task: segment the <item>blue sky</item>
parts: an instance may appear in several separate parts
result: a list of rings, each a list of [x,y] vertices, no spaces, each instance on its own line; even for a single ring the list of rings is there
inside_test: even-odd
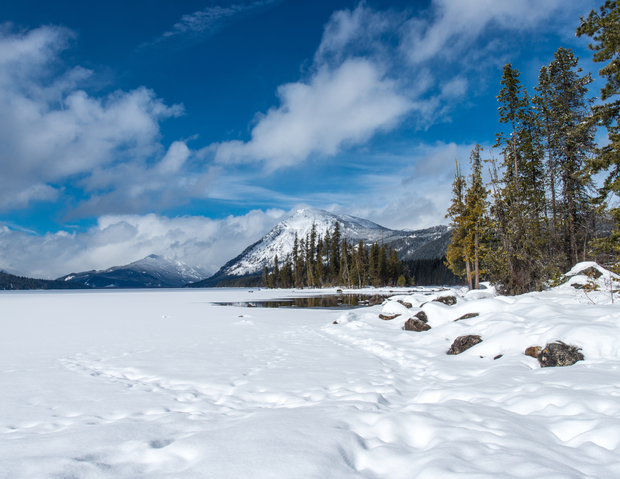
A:
[[[596,72],[585,40],[574,36],[580,17],[599,4],[588,0],[505,1],[493,0],[373,1],[366,2],[302,0],[217,1],[48,2],[24,0],[0,5],[0,268],[33,276],[54,277],[74,271],[128,263],[155,252],[214,270],[298,207],[308,205],[363,217],[392,228],[419,228],[444,223],[455,157],[465,164],[474,143],[491,146],[499,126],[496,100],[502,66],[509,61],[522,72],[521,80],[531,91],[541,66],[550,62],[558,46],[574,48],[585,70]],[[592,87],[593,96],[598,94],[599,80]]]

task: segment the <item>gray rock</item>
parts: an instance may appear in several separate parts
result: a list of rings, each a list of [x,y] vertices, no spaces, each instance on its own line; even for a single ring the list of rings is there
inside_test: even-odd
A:
[[[413,316],[426,324],[428,322],[428,318],[425,312],[424,311],[420,311]]]
[[[573,365],[578,361],[584,360],[584,355],[578,351],[582,349],[572,345],[568,345],[560,341],[553,343],[548,343],[540,352],[537,358],[542,368],[543,367],[561,367]]]
[[[391,320],[397,317],[401,316],[401,314],[397,314],[389,315],[380,314],[379,317],[380,319],[385,320]]]
[[[452,355],[459,354],[468,349],[483,341],[479,335],[467,335],[457,337],[452,344],[447,354]]]
[[[407,302],[401,301],[403,300],[398,300],[397,302],[401,304],[407,308],[409,309],[412,308],[412,304]]]
[[[430,330],[432,327],[425,322],[419,319],[411,318],[405,322],[404,327],[405,331],[413,331],[420,332]]]
[[[377,294],[373,296],[368,300],[368,305],[371,306],[378,305],[376,304],[381,304],[384,302],[385,298],[384,296]]]
[[[438,298],[433,299],[432,301],[436,302],[440,302],[448,306],[456,305],[457,301],[457,300],[455,296],[451,295],[446,295],[448,296],[442,296]]]
[[[479,315],[479,313],[468,313],[454,320],[455,321],[463,320],[472,318],[480,316]]]

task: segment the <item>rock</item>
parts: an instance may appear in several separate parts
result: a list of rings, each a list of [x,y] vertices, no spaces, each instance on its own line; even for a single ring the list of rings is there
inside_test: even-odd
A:
[[[385,299],[382,295],[377,294],[373,296],[368,300],[368,305],[371,306],[372,306],[383,303]]]
[[[448,306],[456,305],[457,301],[457,300],[455,296],[449,295],[447,296],[442,296],[438,298],[433,299],[432,301],[436,302],[440,302]]]
[[[591,278],[596,279],[601,278],[602,274],[599,270],[591,266],[579,272],[579,274],[584,274]]]
[[[468,313],[454,320],[455,321],[456,321],[473,318],[479,316],[479,313]]]
[[[339,322],[335,321],[331,324],[339,324],[337,323]]]
[[[403,300],[398,300],[397,302],[401,304],[407,308],[409,309],[412,308],[412,304],[407,302],[401,301]]]
[[[501,354],[496,356],[495,355],[494,360],[500,359],[500,358],[504,356]]]
[[[247,306],[247,307],[251,308],[249,307],[257,307],[257,306],[251,303],[248,303]]]
[[[389,315],[380,314],[379,317],[380,319],[385,320],[391,320],[399,316],[401,316],[401,314],[397,314]]]
[[[526,348],[526,349],[524,353],[526,355],[534,358],[538,358],[539,353],[542,348],[539,346],[533,346]]]
[[[343,292],[342,289],[338,289],[337,288],[336,293],[342,293]]]
[[[428,318],[425,312],[424,311],[420,311],[413,316],[426,324],[428,322]]]
[[[479,335],[467,335],[457,337],[452,344],[447,354],[452,355],[459,354],[468,349],[483,341]]]
[[[578,361],[584,360],[584,355],[578,351],[582,349],[572,345],[568,345],[560,341],[553,343],[548,343],[540,352],[537,358],[542,368],[543,367],[561,367],[573,365]]]
[[[411,318],[405,322],[404,326],[404,330],[409,331],[413,331],[420,332],[430,330],[432,327],[425,322],[419,319]]]

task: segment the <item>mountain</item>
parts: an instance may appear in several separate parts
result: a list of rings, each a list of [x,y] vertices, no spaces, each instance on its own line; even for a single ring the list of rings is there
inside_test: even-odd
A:
[[[422,259],[427,260],[443,258],[445,256],[452,232],[450,228],[444,225],[440,225],[429,228],[415,231],[406,237],[394,240],[390,244],[397,252],[401,260],[413,260]]]
[[[49,280],[37,279],[14,275],[6,272],[4,270],[0,270],[0,290],[39,290],[62,289],[86,289],[89,287],[82,284],[55,280]]]
[[[244,250],[241,254],[229,261],[212,277],[197,283],[193,283],[188,287],[212,287],[222,281],[262,274],[264,266],[272,267],[275,254],[281,262],[292,252],[295,234],[301,239],[307,235],[315,223],[318,236],[324,236],[327,231],[332,231],[337,221],[340,225],[341,236],[355,243],[362,241],[366,244],[377,242],[392,245],[402,258],[416,259],[415,252],[422,247],[439,239],[449,230],[445,225],[414,231],[389,229],[367,220],[347,215],[339,215],[313,208],[306,208],[297,211],[290,217],[282,221],[261,239]],[[439,257],[445,256],[445,248],[442,253]]]
[[[181,287],[190,282],[198,281],[207,276],[206,272],[200,267],[193,268],[180,262],[174,261],[158,255],[150,255],[142,259],[123,266],[115,266],[105,270],[74,273],[58,278],[58,281],[63,281],[81,284],[96,288],[146,288],[169,287]]]

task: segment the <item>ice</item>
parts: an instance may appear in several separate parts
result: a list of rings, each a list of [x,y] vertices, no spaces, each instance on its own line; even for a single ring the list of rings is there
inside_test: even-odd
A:
[[[0,357],[0,478],[324,478],[609,478],[620,478],[620,304],[604,289],[587,293],[566,284],[548,291],[513,297],[496,297],[492,287],[474,293],[454,288],[459,303],[451,307],[431,300],[445,292],[397,289],[385,305],[354,309],[253,308],[214,306],[213,302],[258,301],[313,293],[309,291],[221,289],[0,292],[2,340]],[[524,355],[524,348],[559,340],[580,347],[586,359],[566,368],[540,368],[537,359]],[[477,333],[484,341],[457,356],[445,354],[454,338]],[[433,329],[423,332],[403,331],[404,321],[424,310]],[[393,320],[380,320],[379,313],[402,314]],[[477,317],[455,321],[466,313],[480,313]],[[388,290],[363,290],[388,295]],[[396,300],[412,303],[406,308]]]

